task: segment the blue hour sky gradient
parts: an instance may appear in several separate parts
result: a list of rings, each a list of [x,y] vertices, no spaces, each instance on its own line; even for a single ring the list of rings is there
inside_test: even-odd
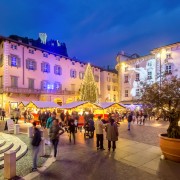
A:
[[[7,36],[12,34],[37,39],[39,31],[47,33],[49,39],[57,39],[61,42],[65,42],[67,47],[68,53],[70,57],[76,57],[82,61],[89,62],[99,66],[105,66],[110,65],[112,68],[116,63],[115,59],[118,52],[122,50],[130,54],[137,53],[140,55],[144,55],[149,53],[154,48],[180,41],[180,0],[0,0],[0,35]]]

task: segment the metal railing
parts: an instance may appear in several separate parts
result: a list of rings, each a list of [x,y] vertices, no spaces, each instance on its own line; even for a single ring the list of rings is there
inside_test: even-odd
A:
[[[76,91],[60,90],[53,90],[49,89],[51,90],[47,89],[49,90],[35,89],[24,88],[16,87],[3,87],[5,88],[0,88],[0,93],[13,93],[28,94],[51,94],[66,95],[74,95],[78,93]]]

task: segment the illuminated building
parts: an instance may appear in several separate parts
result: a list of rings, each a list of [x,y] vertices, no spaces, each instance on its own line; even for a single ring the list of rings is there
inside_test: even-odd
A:
[[[117,58],[117,62],[116,69],[118,72],[119,92],[119,96],[120,102],[126,104],[130,104],[134,103],[137,98],[139,97],[140,93],[140,83],[141,81],[145,81],[149,83],[159,82],[161,83],[162,74],[180,76],[180,43],[175,43],[173,44],[168,45],[158,48],[156,48],[151,51],[149,55],[143,56],[138,56],[137,54],[129,55],[123,52],[118,53]]]
[[[47,41],[47,36],[44,32],[39,34],[39,39],[37,40],[30,39],[17,36],[10,36],[9,38],[1,36],[0,37],[0,103],[1,107],[4,107],[7,112],[12,108],[17,106],[18,103],[22,101],[40,100],[41,101],[53,101],[59,104],[62,104],[79,100],[79,91],[87,64],[76,59],[68,57],[67,49],[65,44],[60,42],[56,40]],[[101,68],[96,66],[92,66],[92,69],[97,86],[99,94],[102,96],[98,98],[100,102],[106,94],[102,94],[101,91],[104,82],[99,80],[101,79],[101,72],[106,71]]]

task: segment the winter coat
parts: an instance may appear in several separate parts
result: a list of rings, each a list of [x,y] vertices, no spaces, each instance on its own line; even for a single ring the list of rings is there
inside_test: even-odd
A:
[[[114,122],[111,126],[111,123],[108,123],[106,127],[107,136],[107,140],[110,141],[117,141],[118,139],[118,130],[116,122],[115,124]]]

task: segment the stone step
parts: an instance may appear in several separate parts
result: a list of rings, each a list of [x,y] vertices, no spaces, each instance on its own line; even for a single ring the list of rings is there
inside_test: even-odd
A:
[[[21,147],[21,145],[17,143],[15,143],[13,147],[8,150],[13,150],[17,153],[19,151]],[[1,153],[0,156],[0,161],[4,160],[4,153]]]
[[[0,154],[1,154],[7,151],[13,147],[14,146],[13,142],[9,141],[8,141],[1,147],[0,148]]]
[[[1,147],[7,142],[5,140],[0,140],[0,147]]]
[[[17,160],[24,156],[28,150],[28,148],[26,144],[17,137],[15,136],[3,133],[4,134],[0,136],[3,136],[3,139],[6,139],[7,142],[5,142],[11,144],[11,143],[15,145],[13,146],[7,150],[12,150],[16,151],[16,160]],[[4,166],[4,153],[0,153],[0,168],[1,170]],[[2,149],[4,146],[6,145],[2,146]]]

